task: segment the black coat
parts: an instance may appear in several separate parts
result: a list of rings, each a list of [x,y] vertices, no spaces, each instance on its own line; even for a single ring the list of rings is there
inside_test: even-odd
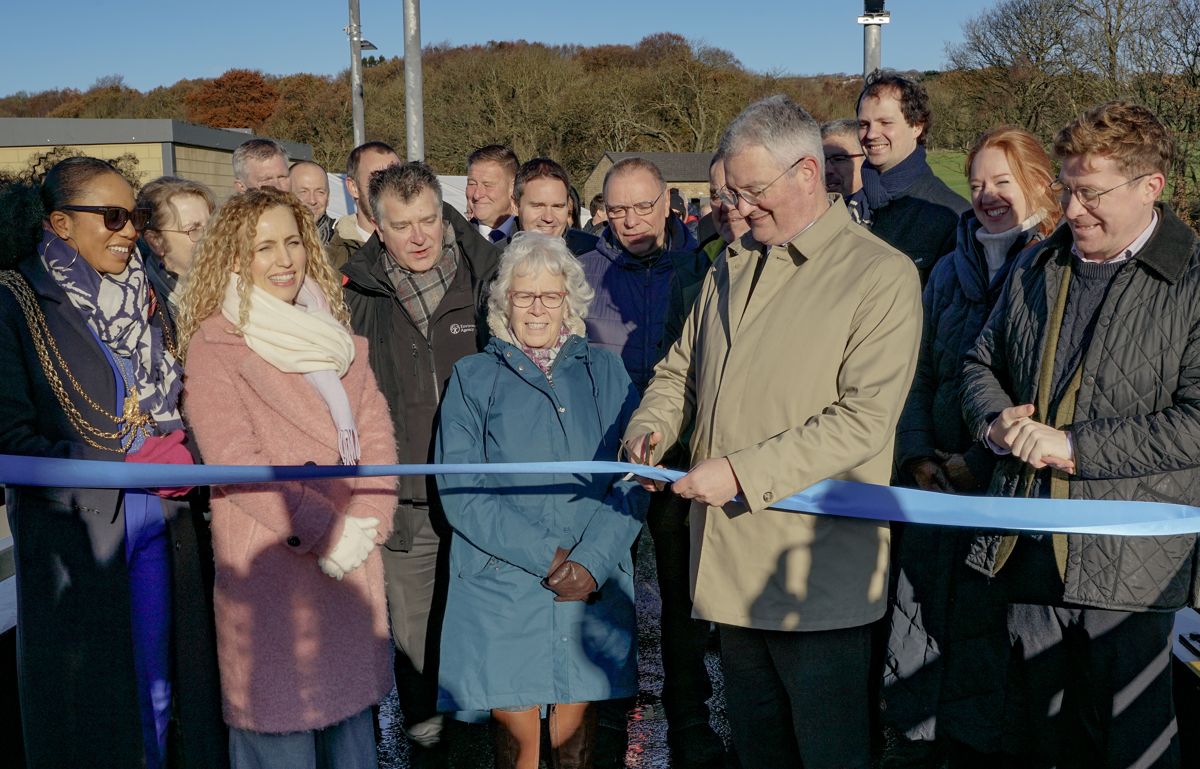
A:
[[[19,675],[23,729],[29,767],[83,766],[124,768],[143,765],[143,742],[134,663],[122,491],[113,490],[8,486],[5,501],[13,534],[17,576]],[[172,673],[174,692],[174,766],[217,767],[227,764],[226,732],[221,717],[209,579],[203,573],[213,565],[205,521],[184,502],[163,499],[162,508],[167,519],[172,573]],[[0,453],[121,462],[122,455],[89,447],[72,426],[47,382],[23,313],[8,288],[0,293]],[[117,397],[112,370],[102,349],[83,318],[35,256],[22,261],[19,269],[32,288],[57,348],[83,392],[99,404],[115,405]],[[64,376],[68,396],[88,421],[104,429],[106,421],[86,404]],[[119,449],[114,439],[104,444]]]
[[[970,208],[970,204],[934,175],[930,170],[886,205],[872,210],[871,232],[911,258],[917,266],[923,286],[939,258],[953,251],[956,245],[957,228],[959,216]]]
[[[977,648],[988,628],[978,621],[979,592],[964,564],[965,535],[957,529],[907,524],[894,539],[894,593],[884,681],[887,720],[913,739],[933,739],[941,715],[947,656]],[[964,358],[974,345],[1028,236],[1020,237],[1010,250],[1008,260],[991,281],[981,245],[974,235],[981,226],[971,210],[960,217],[956,249],[938,261],[925,288],[922,342],[914,382],[898,424],[895,456],[902,482],[912,485],[905,466],[918,459],[935,459],[937,450],[961,454],[981,488],[966,490],[980,494],[989,482],[997,457],[971,435],[962,415],[961,380]],[[964,682],[960,680],[945,681],[948,693],[960,690]]]
[[[1158,204],[1159,223],[1149,242],[1117,273],[1099,311],[1095,332],[1082,361],[1082,378],[1072,422],[1066,427],[1074,441],[1076,474],[1069,479],[1071,499],[1159,501],[1195,506],[1200,503],[1200,239],[1165,206]],[[980,438],[1003,407],[1035,402],[1046,325],[1065,272],[1070,268],[1072,235],[1064,224],[1047,240],[1021,257],[974,349],[967,356],[963,378],[963,411],[971,434]],[[1200,603],[1200,559],[1197,535],[1132,537],[1068,534],[1064,600],[1078,605],[1117,610],[1173,610]],[[996,572],[1001,534],[986,533],[975,538],[967,564],[988,575]],[[997,496],[1018,496],[1023,463],[1010,457],[998,461],[989,492]]]
[[[370,364],[378,384],[388,402],[394,424],[399,463],[425,463],[431,461],[438,408],[454,364],[462,357],[480,352],[488,339],[486,316],[487,292],[498,268],[499,250],[452,208],[444,204],[443,216],[454,227],[459,251],[458,267],[451,285],[434,312],[426,338],[396,299],[395,289],[387,275],[383,259],[388,258],[376,233],[341,269],[349,281],[344,290],[354,332],[368,339]],[[398,479],[400,492],[389,548],[408,551],[419,519],[428,514],[428,505],[437,499],[432,477],[409,476]]]
[[[936,457],[935,450],[964,454],[972,473],[984,487],[988,483],[995,463],[995,455],[971,435],[963,418],[960,396],[964,357],[971,350],[1000,294],[1016,255],[1029,243],[1029,236],[1020,237],[1010,251],[1008,260],[990,281],[982,248],[975,236],[981,225],[971,210],[960,217],[955,249],[936,264],[923,293],[924,317],[922,341],[914,382],[897,427],[896,464],[901,468],[915,460]]]

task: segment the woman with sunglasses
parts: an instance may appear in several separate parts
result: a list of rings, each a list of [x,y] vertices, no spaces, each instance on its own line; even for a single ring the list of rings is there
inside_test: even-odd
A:
[[[537,476],[438,476],[438,492],[451,528],[450,571],[439,664],[439,708],[445,711],[490,710],[496,725],[496,768],[535,769],[539,766],[540,710],[548,717],[552,766],[565,769],[591,768],[596,731],[596,702],[636,694],[636,638],[630,546],[640,529],[645,502],[640,488],[611,476],[548,474]],[[615,460],[620,436],[639,398],[619,356],[588,345],[583,322],[593,295],[580,265],[561,238],[537,232],[521,232],[507,246],[490,293],[488,323],[493,337],[484,352],[461,359],[454,367],[442,406],[435,453],[440,463]]]
[[[215,207],[214,197],[208,187],[200,183],[172,176],[164,176],[147,183],[137,195],[137,207],[151,211],[151,218],[143,233],[142,248],[147,273],[159,301],[165,302],[171,319],[177,315],[178,287],[190,268],[194,250]]]
[[[167,767],[169,756],[183,756],[193,765],[220,766],[224,761],[224,733],[220,721],[211,613],[206,597],[198,541],[205,523],[181,497],[187,489],[110,490],[73,487],[69,475],[58,488],[7,487],[6,503],[13,535],[17,575],[19,687],[27,766]],[[94,158],[76,157],[55,164],[39,186],[11,182],[0,189],[0,402],[0,454],[126,462],[192,463],[178,407],[183,375],[160,303],[156,308],[135,242],[150,213],[135,207],[132,187],[111,164]]]

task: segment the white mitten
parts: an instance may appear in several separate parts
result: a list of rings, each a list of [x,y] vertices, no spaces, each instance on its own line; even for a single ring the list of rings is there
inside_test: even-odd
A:
[[[339,540],[327,557],[318,557],[318,565],[327,575],[340,581],[344,576],[363,564],[374,548],[378,531],[379,519],[374,517],[360,518],[350,516],[344,519],[344,526]]]

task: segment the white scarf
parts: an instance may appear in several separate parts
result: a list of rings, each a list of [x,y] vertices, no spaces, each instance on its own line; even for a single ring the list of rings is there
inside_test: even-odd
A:
[[[355,357],[354,343],[350,333],[330,314],[328,302],[320,290],[310,279],[306,279],[294,304],[289,304],[251,284],[249,313],[246,324],[240,329],[249,348],[277,369],[289,373],[301,373],[326,403],[338,433],[338,445],[342,463],[348,465],[356,464],[361,456],[357,428],[347,395],[341,381]],[[221,309],[223,316],[236,326],[240,316],[239,276],[230,275]]]
[[[984,249],[984,255],[988,273],[988,279],[989,285],[1009,258],[1009,252],[1014,244],[1027,232],[1040,224],[1047,214],[1045,209],[1040,208],[1022,222],[1006,231],[998,233],[990,233],[981,226],[975,233],[975,237]]]

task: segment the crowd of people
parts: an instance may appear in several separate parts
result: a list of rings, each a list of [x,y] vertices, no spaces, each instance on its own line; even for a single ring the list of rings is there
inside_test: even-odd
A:
[[[199,488],[112,489],[8,487],[17,574],[20,702],[26,766],[375,768],[379,702],[396,688],[412,767],[446,767],[459,722],[490,722],[499,769],[623,767],[629,710],[638,688],[633,552],[644,525],[652,536],[662,608],[663,702],[672,767],[869,767],[887,729],[889,767],[1180,767],[1169,658],[1173,612],[1200,603],[1200,546],[1195,535],[1136,537],[962,529],[784,511],[772,505],[824,479],[903,485],[946,495],[1056,499],[1156,501],[1200,506],[1200,239],[1160,201],[1173,140],[1149,109],[1120,101],[1096,106],[1061,128],[1050,153],[1026,130],[1001,125],[981,135],[966,157],[969,202],[934,176],[923,149],[933,116],[921,85],[891,71],[868,77],[854,117],[821,124],[783,95],[751,103],[724,131],[709,168],[710,193],[701,219],[642,157],[616,162],[586,209],[561,164],[489,144],[468,157],[466,215],[445,203],[435,171],[376,141],[354,148],[344,170],[354,212],[331,219],[327,170],[265,139],[249,139],[232,155],[236,194],[220,204],[202,183],[166,176],[135,190],[112,164],[89,156],[63,159],[37,183],[6,182],[0,199],[0,454],[159,464],[330,465],[618,460],[688,469],[676,483],[596,474],[369,476]],[[710,724],[712,686],[703,658],[716,628],[733,744],[726,746]]]

